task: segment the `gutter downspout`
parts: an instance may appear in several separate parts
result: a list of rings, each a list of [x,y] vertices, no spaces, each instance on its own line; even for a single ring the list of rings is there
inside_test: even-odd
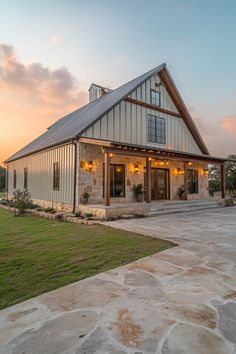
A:
[[[77,143],[72,140],[72,144],[74,145],[74,178],[73,195],[73,207],[72,211],[73,213],[75,212],[76,204],[76,190],[77,174]]]

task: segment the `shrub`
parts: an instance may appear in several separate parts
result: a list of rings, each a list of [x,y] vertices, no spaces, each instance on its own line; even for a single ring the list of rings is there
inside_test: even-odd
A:
[[[90,218],[94,215],[92,213],[85,213],[85,218]]]
[[[132,189],[135,196],[136,196],[143,193],[144,192],[143,185],[141,184],[136,184],[138,185],[134,185]]]
[[[48,207],[43,210],[47,213],[55,214],[54,213],[56,212],[53,208],[49,207]]]
[[[25,189],[22,191],[18,189],[19,190],[14,191],[12,200],[13,204],[13,205],[17,211],[16,215],[24,214],[26,209],[32,204],[31,195],[29,191]]]
[[[226,207],[230,207],[234,205],[234,203],[233,198],[229,197],[230,198],[225,198],[225,205]]]
[[[28,209],[36,209],[40,208],[40,206],[32,202],[28,207]]]
[[[76,217],[81,217],[81,211],[78,211],[74,213]]]
[[[185,189],[183,184],[179,186],[177,190],[177,194],[180,200],[182,200],[184,197]]]

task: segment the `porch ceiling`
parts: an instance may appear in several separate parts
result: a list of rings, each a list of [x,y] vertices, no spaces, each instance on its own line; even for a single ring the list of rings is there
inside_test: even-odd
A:
[[[147,157],[172,160],[187,161],[191,160],[192,161],[196,160],[197,161],[203,161],[207,163],[212,163],[223,164],[228,159],[213,156],[209,155],[202,155],[179,151],[160,148],[155,148],[147,146],[142,146],[131,144],[124,143],[120,143],[109,141],[99,140],[87,138],[80,138],[79,142],[83,143],[99,145],[102,147],[103,152],[109,152],[109,153],[125,155],[143,157]]]

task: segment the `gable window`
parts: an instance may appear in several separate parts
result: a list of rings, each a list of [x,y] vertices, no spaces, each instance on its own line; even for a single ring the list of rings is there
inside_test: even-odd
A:
[[[60,178],[60,167],[59,162],[54,162],[53,165],[53,190],[59,190]]]
[[[110,167],[110,197],[124,197],[125,195],[125,165],[119,164],[111,164]],[[104,180],[104,169],[103,171],[103,182]],[[103,186],[103,197],[104,195],[104,184]]]
[[[188,171],[188,193],[191,194],[198,194],[198,171],[196,170],[191,169],[189,170]]]
[[[24,168],[24,189],[27,189],[28,187],[28,168],[26,168],[28,167]]]
[[[161,96],[160,92],[153,90],[151,90],[151,104],[158,106],[162,105],[161,104]]]
[[[148,115],[148,142],[158,143],[161,144],[165,144],[166,142],[166,123],[164,118],[158,117],[152,115]]]
[[[16,189],[17,181],[17,174],[15,169],[14,168],[13,175],[13,188]]]

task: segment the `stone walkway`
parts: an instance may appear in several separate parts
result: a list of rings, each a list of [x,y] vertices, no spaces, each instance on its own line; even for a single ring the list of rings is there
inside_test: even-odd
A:
[[[0,311],[0,354],[51,354],[132,353],[185,354],[236,354],[236,208],[226,208],[210,212],[164,217],[111,222],[108,225],[175,241],[180,245],[173,248],[119,268],[98,275],[48,293],[15,306]]]

